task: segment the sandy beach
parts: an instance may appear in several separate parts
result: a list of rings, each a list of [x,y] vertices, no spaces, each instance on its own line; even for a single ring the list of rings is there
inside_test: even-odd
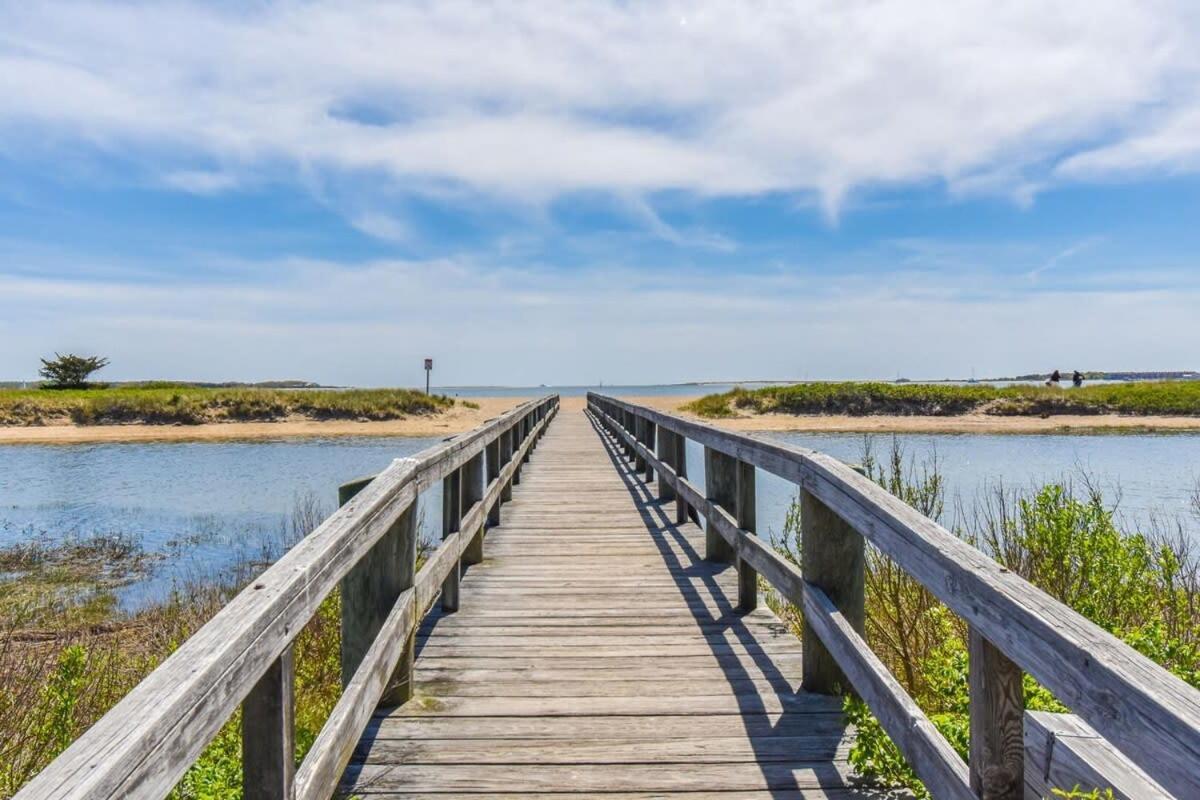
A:
[[[297,437],[349,436],[402,436],[425,437],[449,436],[472,429],[508,410],[527,398],[507,397],[469,398],[480,407],[474,410],[460,405],[440,415],[374,422],[340,421],[316,421],[302,418],[272,422],[238,422],[196,425],[158,425],[136,424],[83,426],[71,424],[24,427],[0,427],[0,444],[66,444],[100,442],[252,440]],[[756,432],[955,433],[1018,434],[1084,432],[1200,431],[1200,417],[1163,417],[1114,415],[1033,417],[1000,417],[978,414],[949,417],[927,416],[876,416],[751,414],[716,420],[704,419],[679,409],[694,397],[669,396],[623,397],[631,402],[735,431]],[[581,411],[587,401],[581,396],[561,398],[562,411]]]
[[[432,416],[416,416],[395,420],[362,422],[342,420],[320,421],[301,418],[271,422],[236,422],[190,425],[123,424],[119,425],[79,425],[69,424],[21,427],[15,426],[0,427],[0,444],[69,444],[99,442],[185,441],[253,440],[298,437],[356,436],[388,436],[443,437],[470,430],[512,408],[528,398],[503,397],[499,398],[464,398],[480,407],[474,410],[457,403],[451,410]]]
[[[1048,417],[1004,417],[981,414],[970,414],[958,416],[903,416],[883,415],[861,416],[833,415],[746,414],[724,419],[705,419],[678,409],[694,398],[676,397],[631,397],[623,399],[726,429],[741,432],[842,432],[865,433],[965,433],[1014,434],[1078,432],[1200,431],[1200,417],[1099,415],[1059,415]]]

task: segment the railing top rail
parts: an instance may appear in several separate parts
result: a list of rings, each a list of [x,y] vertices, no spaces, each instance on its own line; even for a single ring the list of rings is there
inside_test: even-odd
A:
[[[1200,699],[1200,693],[1162,667],[1009,570],[836,459],[816,451],[730,432],[711,425],[591,392],[588,401],[646,419],[667,430],[790,481],[816,497],[919,582],[1128,756],[1181,796],[1200,796]]]
[[[557,394],[529,400],[470,431],[449,438],[405,459],[397,459],[363,490],[258,577],[17,794],[17,798],[87,799],[166,795],[272,663],[281,655],[332,589],[401,516],[420,492],[479,454],[486,445],[536,409],[557,401]]]

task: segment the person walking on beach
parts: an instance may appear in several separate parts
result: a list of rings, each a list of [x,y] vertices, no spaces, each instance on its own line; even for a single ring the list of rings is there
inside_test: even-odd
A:
[[[1052,373],[1046,383],[1046,386],[1058,387],[1061,380],[1061,376],[1059,370],[1055,369]]]
[[[1083,383],[1083,374],[1076,369],[1073,373],[1072,381],[1075,388],[1080,388]]]

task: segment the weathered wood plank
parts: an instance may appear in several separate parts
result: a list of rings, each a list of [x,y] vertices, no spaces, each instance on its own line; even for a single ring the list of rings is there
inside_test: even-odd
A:
[[[100,798],[159,798],[166,794],[312,615],[321,601],[380,539],[411,504],[418,491],[431,485],[480,450],[490,435],[533,406],[557,402],[555,397],[526,403],[475,430],[429,448],[403,463],[392,465],[251,584],[18,794],[21,799],[70,800]]]
[[[633,410],[662,427],[790,481],[809,492],[932,591],[946,605],[1172,791],[1181,796],[1200,796],[1200,773],[1189,766],[1200,762],[1200,694],[1170,673],[1012,573],[865,478],[828,456],[798,447],[734,434],[705,424],[592,394],[591,401],[629,416]]]
[[[605,764],[478,765],[354,764],[349,768],[341,790],[350,793],[365,793],[383,790],[489,792],[506,791],[518,786],[529,795],[571,787],[574,792],[593,795],[615,791],[678,791],[701,787],[709,791],[750,791],[780,789],[854,788],[855,784],[851,769],[846,762],[819,760],[808,762],[780,762],[756,764],[686,764],[674,769],[663,765],[629,764],[617,769]]]
[[[292,800],[294,788],[294,718],[294,664],[292,650],[289,646],[259,680],[243,703],[242,731],[243,795],[246,800]]]
[[[801,571],[806,581],[821,589],[859,636],[865,633],[865,544],[862,536],[811,493],[801,490]],[[846,689],[843,673],[837,661],[807,623],[803,635],[805,651],[804,679],[806,688],[812,691],[835,694]]]
[[[1172,800],[1172,796],[1080,719],[1074,715],[1029,711],[1024,714],[1024,736],[1026,797],[1049,797],[1054,789],[1069,790],[1078,785],[1084,792],[1112,790],[1116,800]]]
[[[847,792],[845,756],[850,739],[837,699],[797,691],[802,654],[799,643],[767,608],[738,614],[736,570],[702,562],[702,533],[693,525],[676,528],[656,497],[621,480],[589,502],[577,502],[596,490],[595,471],[616,475],[611,458],[577,459],[580,453],[604,453],[602,438],[580,417],[549,430],[498,526],[489,529],[486,559],[463,576],[457,613],[434,613],[419,629],[415,700],[369,722],[343,787],[370,796],[377,792],[447,795],[502,792],[501,784],[527,792],[587,794],[621,792],[627,770],[662,773],[651,792],[703,794],[726,785],[738,797],[753,793],[755,782],[783,796],[800,784],[818,795]],[[714,782],[706,766],[736,775],[739,766],[752,766],[758,777]],[[568,474],[536,471],[559,463],[589,461],[595,466]],[[602,790],[597,768],[619,764],[620,781],[609,776]],[[647,769],[647,759],[680,767]],[[783,769],[804,763],[785,779]],[[613,557],[631,543],[638,549]]]
[[[972,629],[969,633],[970,768],[971,786],[984,800],[1022,800],[1025,783],[1024,774],[1023,713],[1025,709],[1022,672],[1017,666]]]

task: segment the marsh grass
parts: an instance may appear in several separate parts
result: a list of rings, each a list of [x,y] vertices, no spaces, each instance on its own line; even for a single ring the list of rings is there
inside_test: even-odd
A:
[[[1192,685],[1200,689],[1200,554],[1180,520],[1157,520],[1146,531],[1124,530],[1116,509],[1086,474],[1041,486],[1012,488],[997,484],[972,503],[955,502],[948,512],[943,478],[935,455],[919,465],[905,456],[895,438],[890,453],[881,463],[867,445],[863,459],[868,476],[922,513],[945,524],[954,533]],[[880,551],[868,544],[865,576],[868,644],[964,759],[969,745],[967,669],[967,628],[965,623]],[[924,797],[924,788],[863,702],[852,698],[846,702],[847,716],[858,732],[849,757],[856,770],[887,785],[908,787]],[[798,504],[794,503],[786,518],[780,551],[797,562],[802,534]],[[1026,708],[1058,712],[1068,711],[1049,691],[1025,676]],[[799,609],[770,594],[772,606],[798,629],[804,624]],[[1200,485],[1193,499],[1194,512],[1200,517]],[[1090,792],[1064,796],[1091,797]]]
[[[41,539],[0,550],[0,567],[6,578],[0,585],[0,797],[10,797],[185,641],[259,572],[320,523],[328,511],[310,494],[295,500],[291,515],[276,529],[248,537],[237,552],[234,565],[217,572],[199,565],[191,577],[177,581],[167,596],[131,614],[121,613],[112,602],[98,602],[112,587],[143,577],[149,562],[138,541],[115,535],[57,542]],[[296,638],[296,758],[305,754],[340,695],[340,595],[335,590]],[[173,797],[188,800],[241,796],[241,717],[235,713],[176,788]]]
[[[140,423],[147,424],[195,424],[238,421],[274,421],[290,419],[377,421],[436,414],[454,406],[455,399],[406,389],[296,390],[257,388],[211,388],[181,384],[156,383],[149,384],[62,390],[24,389],[0,389],[0,425],[38,425],[72,422],[83,425]]]
[[[1160,381],[1096,385],[1068,389],[1037,386],[996,387],[984,384],[962,385],[866,382],[806,383],[789,386],[773,386],[750,390],[737,388],[725,393],[704,396],[682,407],[686,410],[708,418],[734,417],[738,412],[795,414],[956,416],[971,413],[982,413],[995,416],[1030,416],[1118,414],[1200,416],[1200,381]]]

